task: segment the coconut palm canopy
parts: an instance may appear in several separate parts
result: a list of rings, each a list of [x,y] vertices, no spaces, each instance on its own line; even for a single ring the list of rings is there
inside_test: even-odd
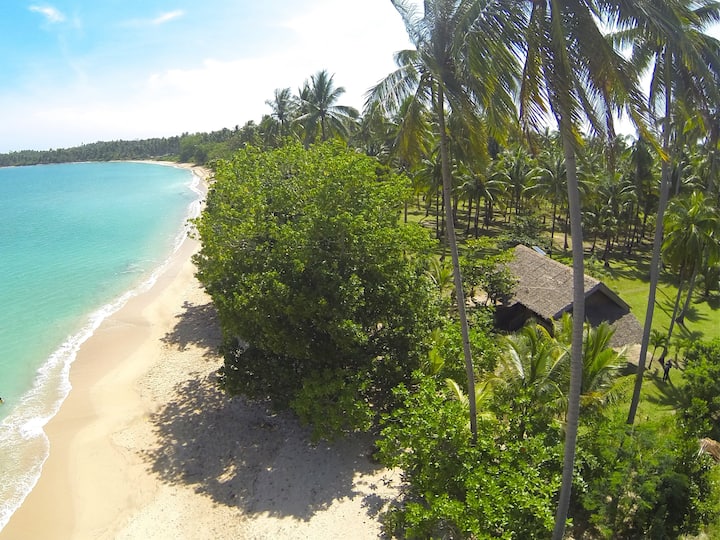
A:
[[[534,317],[548,323],[561,317],[564,312],[572,312],[572,268],[550,258],[535,250],[523,245],[517,245],[514,250],[514,256],[508,267],[517,282],[513,297],[507,305],[497,307],[498,325],[505,329],[514,330],[520,327],[529,319]],[[605,320],[616,330],[611,342],[612,346],[618,346],[639,343],[642,335],[642,329],[627,303],[601,281],[590,276],[584,275],[586,307],[585,319],[595,327]]]

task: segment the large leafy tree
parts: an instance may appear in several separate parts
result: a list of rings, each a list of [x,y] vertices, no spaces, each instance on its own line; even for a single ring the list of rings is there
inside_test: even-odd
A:
[[[238,152],[231,161],[220,163],[208,198],[207,209],[197,223],[203,247],[195,258],[199,278],[217,305],[223,331],[225,360],[223,382],[229,391],[255,397],[270,397],[279,407],[291,404],[306,420],[326,426],[331,434],[365,425],[369,413],[382,411],[389,404],[391,388],[408,379],[427,352],[427,336],[438,323],[437,296],[425,271],[431,238],[419,226],[400,224],[407,180],[381,173],[376,160],[356,153],[335,142],[306,149],[296,143],[268,153],[249,147]]]
[[[507,117],[513,108],[511,92],[515,72],[509,56],[503,52],[503,41],[487,40],[480,55],[468,49],[470,36],[486,2],[447,0],[426,0],[421,15],[414,4],[403,0],[393,0],[393,4],[402,18],[414,49],[401,51],[396,54],[397,69],[371,90],[368,97],[368,104],[381,103],[390,114],[404,107],[403,128],[398,139],[412,138],[416,119],[421,117],[421,111],[428,107],[432,112],[438,137],[440,157],[445,219],[447,223],[446,234],[453,264],[457,306],[462,331],[468,383],[468,394],[471,398],[470,409],[471,425],[474,436],[477,432],[474,396],[474,376],[465,303],[465,299],[454,224],[452,161],[450,153],[450,129],[448,125],[449,112],[453,113],[454,118],[483,131],[477,108],[484,105],[486,111],[493,111],[500,118]],[[483,77],[477,76],[481,66],[488,68]]]

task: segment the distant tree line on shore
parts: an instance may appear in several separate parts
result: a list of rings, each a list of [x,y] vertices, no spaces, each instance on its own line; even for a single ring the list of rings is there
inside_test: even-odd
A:
[[[224,128],[213,132],[189,133],[168,137],[133,140],[100,141],[75,147],[44,150],[23,150],[0,154],[0,166],[28,166],[32,165],[90,161],[135,160],[163,160],[202,164],[219,159],[229,159],[234,152],[243,147],[248,143],[259,145],[263,142],[259,128],[252,120],[241,127],[237,125],[234,129]]]
[[[25,150],[0,154],[0,166],[22,166],[71,162],[143,159],[177,159],[184,135],[165,138],[156,138],[129,141],[123,140],[97,142],[69,148],[53,149],[44,151],[32,150]]]

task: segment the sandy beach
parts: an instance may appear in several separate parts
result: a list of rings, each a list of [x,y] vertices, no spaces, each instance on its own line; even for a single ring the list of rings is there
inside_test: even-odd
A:
[[[0,539],[170,539],[377,538],[380,533],[378,514],[398,492],[398,474],[381,468],[369,459],[370,441],[362,436],[331,445],[311,445],[306,431],[288,414],[274,414],[263,404],[225,396],[216,386],[215,373],[223,362],[216,351],[221,338],[212,303],[195,278],[191,257],[200,245],[188,237],[151,288],[131,298],[123,308],[105,320],[81,348],[69,374],[73,388],[57,415],[45,427],[51,450],[37,485],[0,533]]]

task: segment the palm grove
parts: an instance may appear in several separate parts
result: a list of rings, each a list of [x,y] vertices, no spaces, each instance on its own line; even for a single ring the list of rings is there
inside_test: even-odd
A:
[[[185,143],[186,156],[214,163],[216,174],[204,214],[196,221],[203,248],[196,257],[199,276],[218,310],[224,334],[222,383],[226,389],[294,410],[322,438],[360,430],[374,432],[381,462],[404,470],[404,495],[383,517],[387,534],[400,537],[605,538],[673,538],[717,525],[718,511],[717,473],[698,449],[698,439],[715,436],[718,411],[718,341],[673,341],[677,331],[686,336],[693,299],[718,295],[720,236],[718,163],[720,44],[703,32],[708,24],[720,20],[720,4],[711,1],[653,0],[623,1],[425,1],[423,9],[395,0],[414,48],[396,53],[397,69],[369,91],[364,114],[340,105],[343,91],[325,70],[314,75],[296,92],[280,88],[267,103],[273,113],[213,141],[199,135]],[[492,306],[512,293],[512,281],[505,273],[506,249],[517,243],[543,246],[552,256],[572,255],[574,316],[557,321],[554,332],[532,323],[516,334],[500,335],[492,328]],[[629,257],[645,261],[651,281],[637,373],[628,375],[623,354],[610,348],[611,328],[584,325],[584,272],[611,268]],[[642,392],[648,349],[669,350],[672,343],[684,366],[684,383]],[[655,296],[662,278],[672,282],[677,292],[667,326],[654,325]],[[621,111],[636,123],[638,139],[616,137],[614,120]],[[649,72],[649,91],[638,82]],[[544,128],[550,118],[557,130]]]

